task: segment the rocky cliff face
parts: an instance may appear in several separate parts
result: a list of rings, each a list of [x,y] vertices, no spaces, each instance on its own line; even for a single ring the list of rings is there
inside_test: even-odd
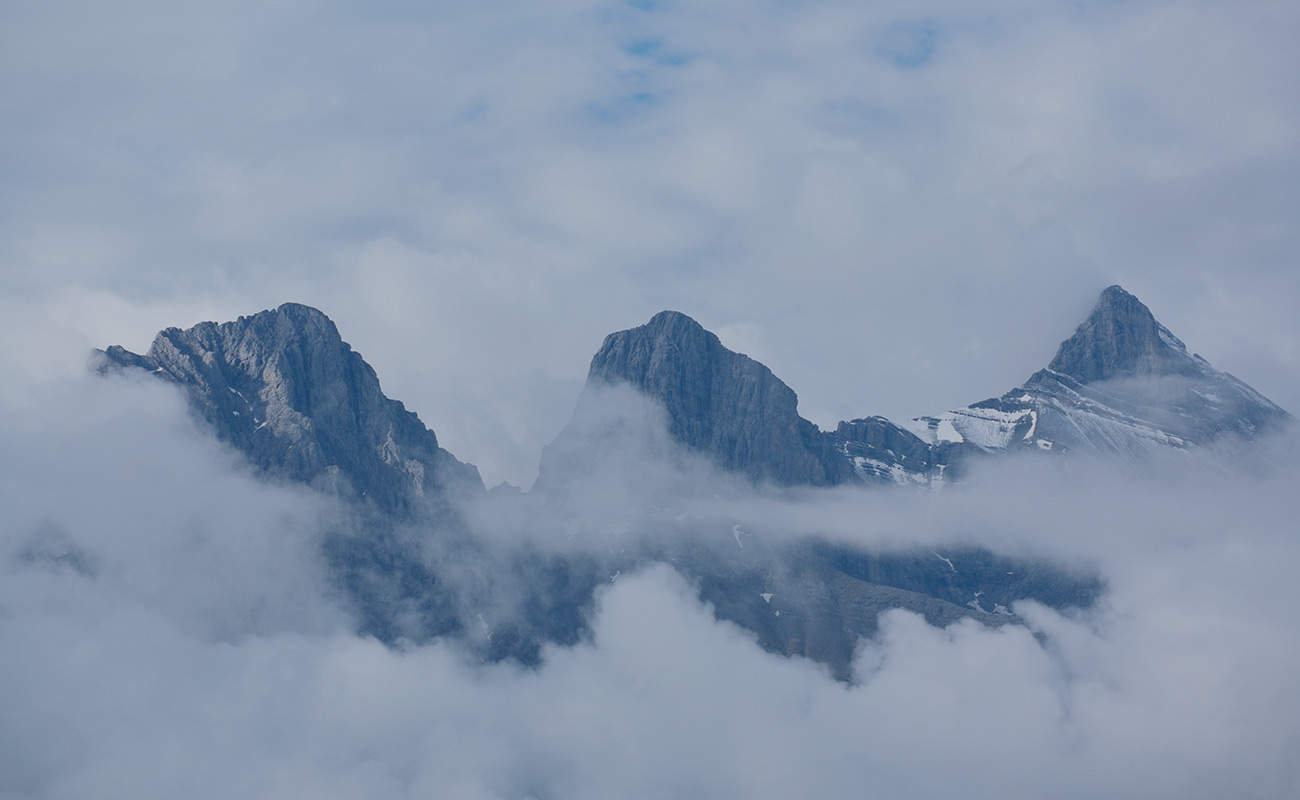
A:
[[[992,625],[1014,623],[1011,602],[1029,597],[1056,608],[1092,604],[1104,589],[1098,577],[973,548],[870,553],[784,533],[766,540],[725,518],[696,517],[672,508],[684,483],[662,482],[663,506],[638,479],[663,471],[628,472],[636,460],[687,457],[756,483],[783,486],[899,484],[933,486],[960,475],[965,462],[1018,450],[1043,455],[1079,450],[1139,457],[1155,449],[1200,447],[1228,438],[1249,443],[1294,419],[1234,377],[1214,370],[1156,322],[1144,304],[1113,286],[1045,370],[1000,398],[899,425],[881,417],[854,419],[825,432],[798,415],[796,394],[760,363],[724,348],[718,338],[681,313],[663,312],[641,327],[610,335],[596,355],[574,418],[544,455],[538,492],[500,496],[485,492],[476,470],[449,455],[413,413],[383,394],[374,372],[320,312],[294,303],[227,323],[163,330],[144,356],[111,346],[100,355],[101,371],[142,370],[182,387],[195,414],[269,477],[312,485],[368,511],[360,528],[322,535],[322,555],[355,611],[361,631],[389,642],[459,637],[486,659],[514,658],[535,663],[545,642],[579,642],[597,586],[651,561],[665,561],[692,578],[718,615],[750,629],[770,651],[818,659],[846,680],[858,638],[874,633],[879,611],[907,608],[940,626],[967,617]],[[596,545],[555,552],[527,544],[501,554],[485,544],[467,518],[455,513],[427,517],[415,512],[459,493],[495,507],[500,520],[521,519],[518,541],[595,530]],[[584,505],[609,519],[572,518]]]
[[[193,412],[211,426],[217,436],[245,454],[251,463],[268,475],[307,484],[395,515],[404,515],[426,499],[451,491],[480,490],[484,487],[475,467],[460,462],[438,445],[436,435],[400,403],[383,395],[375,372],[342,338],[331,320],[316,309],[292,303],[223,324],[205,322],[185,330],[170,328],[159,333],[147,354],[137,355],[114,345],[101,353],[101,370],[139,368],[184,388]]]
[[[1199,375],[1204,374],[1204,362],[1189,356],[1182,342],[1157,321],[1146,305],[1117,285],[1112,285],[1103,291],[1092,313],[1077,329],[1075,334],[1061,344],[1056,355],[1047,367],[1048,371],[1066,376],[1081,384],[1142,376]]]
[[[782,486],[830,486],[855,482],[893,481],[896,472],[894,452],[915,455],[927,449],[914,435],[879,417],[842,424],[843,435],[827,434],[798,414],[796,393],[759,362],[724,347],[716,336],[680,312],[665,311],[654,316],[646,325],[609,335],[591,362],[587,383],[572,421],[543,455],[538,487],[562,483],[576,460],[566,454],[604,450],[610,437],[589,419],[595,396],[613,386],[629,386],[663,408],[669,435],[675,442],[712,460],[719,467],[758,482]],[[905,469],[922,470],[928,468],[923,456]]]
[[[1158,322],[1146,306],[1118,285],[1105,289],[1092,313],[1060,347],[1053,361],[1017,389],[966,408],[908,423],[935,445],[946,438],[966,448],[966,455],[1028,449],[1058,453],[1074,451],[1132,460],[1162,451],[1194,449],[1222,445],[1248,445],[1296,422],[1292,416],[1239,379],[1215,369]]]
[[[591,363],[587,382],[595,386],[626,383],[664,404],[671,437],[688,447],[710,454],[721,467],[761,480],[781,485],[831,485],[844,480],[844,463],[827,449],[819,430],[797,414],[797,396],[764,365],[724,347],[718,338],[692,319],[678,312],[666,311],[654,316],[645,326],[609,335]]]
[[[587,389],[627,383],[666,409],[671,438],[726,470],[776,485],[824,486],[846,484],[936,485],[959,476],[970,460],[1007,452],[1087,452],[1136,458],[1161,450],[1207,446],[1226,437],[1245,442],[1294,422],[1289,414],[1231,375],[1213,369],[1158,322],[1144,304],[1117,285],[1105,289],[1092,313],[1062,345],[1050,364],[1012,392],[961,409],[896,424],[879,416],[841,422],[834,431],[823,431],[797,414],[797,395],[760,363],[724,348],[718,338],[681,313],[663,312],[641,327],[610,335],[592,361]],[[588,427],[576,418],[557,440],[556,450],[579,451],[582,445],[572,440]],[[543,460],[543,484],[556,481],[555,465]]]

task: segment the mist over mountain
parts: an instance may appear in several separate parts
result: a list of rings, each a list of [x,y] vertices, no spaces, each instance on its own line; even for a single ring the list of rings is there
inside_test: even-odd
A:
[[[1049,365],[1006,394],[942,414],[895,423],[877,415],[839,423],[833,431],[823,431],[798,415],[796,394],[761,364],[723,347],[718,338],[681,313],[663,312],[638,328],[609,335],[591,363],[586,392],[595,393],[624,382],[663,405],[672,438],[723,468],[758,481],[784,486],[877,485],[937,486],[960,475],[970,461],[991,455],[1071,451],[1123,460],[1129,466],[1155,452],[1261,440],[1295,422],[1291,415],[1230,374],[1217,371],[1157,322],[1147,306],[1117,285],[1103,291],[1092,313],[1062,345]],[[582,467],[561,465],[566,449],[584,450],[583,445],[568,440],[592,435],[582,400],[573,422],[544,453],[540,484],[559,480],[555,474]]]
[[[1292,800],[1300,796],[1300,628],[1293,571],[1300,560],[1300,427],[1270,406],[1300,415],[1300,47],[1298,2],[705,2],[173,3],[1,2],[0,361],[0,799],[579,800],[693,798],[1154,798]]]
[[[931,546],[861,547],[799,525],[785,531],[736,509],[769,493],[835,487],[895,487],[935,493],[993,456],[1068,459],[1075,453],[1117,460],[1117,468],[1157,468],[1146,456],[1207,446],[1227,436],[1249,445],[1287,426],[1292,417],[1244,384],[1192,355],[1138,300],[1117,286],[1105,289],[1095,309],[1046,368],[1000,399],[899,425],[876,416],[846,422],[827,432],[799,416],[796,394],[761,363],[725,348],[717,337],[680,312],[662,312],[644,326],[610,335],[591,361],[588,382],[569,425],[543,454],[540,477],[530,493],[484,489],[476,471],[439,447],[435,436],[398,402],[384,397],[374,372],[320,312],[294,303],[227,323],[164,330],[143,357],[113,346],[101,353],[100,371],[142,370],[182,388],[196,417],[267,477],[303,483],[345,502],[366,520],[360,529],[326,536],[321,551],[360,620],[359,629],[391,644],[452,635],[488,659],[515,658],[534,665],[547,642],[572,644],[586,637],[597,586],[660,561],[690,578],[718,616],[750,630],[767,650],[820,660],[841,680],[850,680],[858,641],[875,634],[882,611],[904,608],[941,627],[969,618],[997,627],[1017,620],[1012,605],[1027,598],[1055,608],[1089,607],[1101,596],[1105,582],[1087,566],[992,551],[979,542]]]
[[[333,322],[317,309],[288,302],[278,308],[222,324],[202,323],[186,330],[170,328],[159,333],[146,355],[137,355],[115,346],[103,351],[100,370],[139,368],[184,386],[192,409],[222,441],[232,444],[266,475],[311,485],[325,492],[374,506],[385,514],[401,515],[419,498],[483,487],[476,468],[460,462],[438,445],[437,437],[400,403],[383,395],[375,371],[342,340]]]
[[[801,486],[714,459],[716,442],[740,464],[748,456],[727,437],[761,434],[747,407],[790,424],[791,398],[757,362],[719,351],[696,332],[702,350],[678,355],[662,343],[645,365],[673,390],[709,381],[710,401],[680,405],[715,414],[689,444],[675,434],[669,406],[626,381],[599,379],[583,392],[568,430],[547,453],[547,478],[529,491],[438,478],[438,465],[467,474],[432,448],[432,433],[398,434],[402,412],[321,314],[292,305],[225,324],[164,332],[185,358],[101,354],[96,364],[110,374],[59,382],[0,420],[0,642],[0,702],[6,711],[0,794],[18,797],[87,796],[142,785],[155,795],[177,786],[196,796],[312,794],[319,796],[661,796],[675,792],[847,796],[870,784],[897,795],[1224,796],[1287,797],[1296,786],[1290,758],[1300,703],[1288,670],[1300,645],[1288,603],[1296,554],[1294,464],[1242,455],[1294,451],[1290,427],[1218,425],[1210,442],[1118,452],[1032,445],[983,453],[940,481]],[[751,393],[731,404],[726,389],[738,383]],[[303,442],[319,461],[289,458]],[[401,499],[384,508],[371,495]]]

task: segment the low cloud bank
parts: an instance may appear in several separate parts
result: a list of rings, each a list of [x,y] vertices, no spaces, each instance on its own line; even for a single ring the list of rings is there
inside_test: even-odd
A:
[[[178,397],[162,385],[88,379],[48,383],[43,402],[12,409],[0,424],[0,463],[5,475],[0,520],[0,797],[39,798],[128,795],[140,797],[525,797],[1050,796],[1288,797],[1299,791],[1300,693],[1291,673],[1300,651],[1290,571],[1300,559],[1293,472],[1249,482],[1198,473],[1147,482],[1012,467],[986,475],[981,489],[932,495],[834,492],[762,502],[705,497],[717,519],[738,517],[759,537],[797,528],[858,545],[961,542],[1098,565],[1110,589],[1091,611],[1063,614],[1029,602],[1014,607],[1026,624],[992,629],[968,621],[941,630],[904,611],[889,612],[854,661],[856,685],[836,682],[816,663],[764,653],[748,632],[716,619],[689,582],[661,563],[620,576],[598,592],[588,641],[545,648],[538,668],[480,663],[453,641],[391,649],[356,634],[319,561],[315,545],[340,520],[328,501],[297,488],[265,485],[191,424]]]

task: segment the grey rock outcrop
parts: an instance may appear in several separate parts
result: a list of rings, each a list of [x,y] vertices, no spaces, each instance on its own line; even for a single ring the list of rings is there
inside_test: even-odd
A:
[[[993,627],[1020,622],[1011,609],[1014,602],[1030,598],[1055,608],[1086,607],[1094,603],[1106,588],[1097,575],[1037,560],[1004,557],[979,548],[952,548],[940,552],[914,549],[873,553],[812,538],[789,544],[763,542],[759,537],[748,537],[744,549],[714,540],[701,530],[700,542],[671,552],[672,564],[699,585],[701,598],[712,605],[716,615],[754,632],[763,648],[782,654],[803,656],[825,664],[838,679],[851,680],[852,660],[860,640],[876,635],[879,614],[890,609],[906,609],[939,628],[967,618]]]
[[[1082,385],[1121,378],[1175,375],[1198,376],[1204,373],[1205,362],[1188,355],[1185,346],[1166,328],[1157,322],[1150,310],[1140,300],[1116,284],[1103,290],[1093,311],[1070,338],[1061,343],[1056,355],[1047,367],[1047,371],[1068,377]]]
[[[1201,356],[1189,353],[1182,341],[1157,321],[1146,305],[1117,285],[1105,289],[1091,314],[1061,346],[1053,360],[1018,389],[963,409],[909,422],[935,446],[947,441],[964,456],[1028,449],[1058,453],[1083,452],[1134,462],[1154,453],[1224,446],[1246,454],[1255,443],[1295,423],[1294,417],[1233,375],[1216,370]]]
[[[423,502],[451,492],[484,490],[476,468],[461,462],[439,446],[435,434],[400,402],[384,396],[374,370],[342,338],[330,318],[314,308],[291,303],[219,325],[207,321],[185,330],[169,328],[159,333],[146,354],[140,356],[113,345],[100,354],[100,370],[142,369],[184,388],[193,413],[207,423],[220,439],[231,444],[264,474],[305,484],[374,507],[385,514],[405,515]]]
[[[942,414],[895,423],[878,416],[841,422],[834,431],[823,431],[798,415],[796,394],[760,363],[724,348],[718,338],[681,313],[663,311],[643,326],[610,335],[592,361],[586,393],[614,384],[629,385],[666,409],[669,436],[692,453],[702,454],[722,469],[762,482],[786,486],[830,486],[844,484],[938,485],[961,476],[971,461],[1006,452],[1084,452],[1135,459],[1162,451],[1210,446],[1228,440],[1247,443],[1294,423],[1293,417],[1234,376],[1215,370],[1157,321],[1146,306],[1118,285],[1104,289],[1093,312],[1061,346],[1050,365],[1007,394]],[[587,430],[579,411],[551,448],[554,453],[583,451],[577,438]],[[560,473],[572,459],[543,458],[541,487],[563,482]]]
[[[709,453],[721,467],[779,485],[831,485],[844,480],[845,464],[830,451],[818,428],[797,414],[797,395],[761,363],[723,347],[719,339],[688,316],[664,310],[642,327],[609,335],[593,359],[588,374],[589,385],[627,383],[664,404],[671,437],[690,448]]]
[[[586,386],[572,421],[543,455],[537,488],[546,489],[564,482],[578,460],[571,454],[606,450],[612,438],[604,426],[592,423],[594,397],[614,386],[629,386],[663,408],[668,436],[689,451],[705,455],[719,467],[757,482],[783,486],[831,486],[856,482],[893,481],[889,467],[878,466],[871,456],[893,459],[896,447],[901,456],[927,451],[917,437],[882,418],[842,423],[843,435],[827,434],[797,413],[797,395],[762,363],[723,347],[718,337],[684,314],[664,310],[643,326],[609,335],[591,361]],[[929,467],[922,456],[907,469],[924,470]]]
[[[363,523],[322,535],[322,555],[364,632],[391,643],[456,636],[486,659],[514,658],[536,664],[546,643],[580,642],[598,586],[651,561],[667,562],[692,579],[717,614],[754,632],[769,651],[814,658],[848,681],[856,642],[875,633],[878,613],[891,607],[913,610],[937,626],[968,618],[992,625],[1015,623],[1012,601],[1029,597],[1056,608],[1091,605],[1105,588],[1098,576],[973,548],[869,553],[781,530],[768,540],[729,522],[699,518],[670,509],[702,472],[660,469],[659,459],[732,474],[741,503],[754,484],[782,487],[889,484],[935,486],[960,475],[970,461],[1019,450],[1037,454],[1082,451],[1139,457],[1151,451],[1209,446],[1224,439],[1250,443],[1295,420],[1242,382],[1193,355],[1129,293],[1112,286],[1049,365],[1005,396],[900,425],[878,416],[849,420],[826,432],[799,416],[796,394],[761,363],[724,347],[718,338],[681,313],[663,312],[638,328],[609,335],[594,358],[574,418],[544,454],[534,492],[485,491],[476,469],[455,459],[404,405],[383,395],[374,372],[320,311],[292,303],[231,322],[162,331],[144,356],[111,346],[100,354],[100,371],[143,371],[183,388],[194,414],[267,476],[310,485],[350,501]],[[53,536],[28,556],[54,568],[93,569],[95,565]],[[518,546],[500,553],[478,536],[473,520],[518,520]],[[529,544],[546,534],[606,536],[597,547],[557,551]],[[418,513],[459,494],[481,502],[432,516]]]

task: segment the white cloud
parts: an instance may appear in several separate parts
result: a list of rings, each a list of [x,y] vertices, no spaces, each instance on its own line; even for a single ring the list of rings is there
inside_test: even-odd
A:
[[[392,393],[420,411],[459,456],[480,464],[489,479],[530,483],[538,450],[563,425],[588,358],[605,333],[641,323],[660,308],[681,308],[712,327],[762,325],[769,365],[803,396],[805,412],[822,424],[878,412],[898,418],[967,403],[1007,390],[1048,360],[1104,284],[1119,281],[1140,295],[1193,347],[1291,407],[1300,405],[1294,366],[1300,333],[1285,301],[1299,293],[1290,264],[1297,130],[1293,4],[974,4],[629,4],[592,2],[485,8],[466,3],[388,12],[331,7],[116,8],[15,6],[5,11],[5,90],[14,103],[2,157],[8,165],[0,243],[6,293],[29,299],[71,284],[139,303],[201,308],[215,294],[232,315],[296,300],[320,305],[379,369]],[[400,272],[375,267],[375,253],[396,244],[412,256]],[[382,315],[391,308],[401,336]]]
[[[262,485],[230,454],[191,426],[175,393],[148,382],[83,378],[52,383],[41,404],[9,408],[0,431],[5,482],[0,505],[0,675],[0,795],[37,798],[94,795],[468,797],[844,796],[870,790],[891,796],[1290,796],[1300,784],[1291,756],[1300,737],[1300,697],[1289,668],[1300,652],[1300,628],[1290,613],[1297,509],[1291,472],[1251,483],[1189,469],[1147,481],[1096,476],[1084,468],[1055,473],[1012,467],[984,475],[981,490],[922,496],[884,492],[827,492],[800,499],[731,505],[727,498],[695,504],[700,513],[742,521],[747,535],[763,538],[810,530],[864,546],[957,542],[1099,567],[1110,589],[1093,611],[1067,615],[1027,602],[1015,606],[1027,626],[933,628],[908,612],[890,612],[856,659],[857,685],[838,684],[817,664],[762,652],[749,633],[716,619],[685,580],[663,564],[621,576],[600,592],[589,642],[545,649],[539,668],[481,664],[452,641],[392,649],[353,634],[313,556],[316,537],[333,519],[320,498],[295,488]]]
[[[699,605],[683,582],[662,568],[620,578],[603,597],[593,643],[550,651],[538,671],[472,665],[448,643],[396,652],[351,635],[310,556],[314,532],[331,519],[317,498],[258,484],[186,422],[178,400],[158,387],[88,381],[81,374],[87,348],[117,343],[142,351],[158,328],[237,316],[292,300],[319,305],[452,452],[498,479],[530,484],[540,448],[564,425],[601,337],[676,307],[761,355],[817,419],[929,413],[1005,391],[1046,362],[1106,283],[1123,282],[1193,348],[1293,410],[1300,406],[1296,272],[1297,12],[1294,3],[715,3],[556,3],[373,10],[300,4],[7,4],[0,12],[0,91],[8,100],[0,151],[0,309],[4,322],[0,484],[0,794],[11,796],[836,796],[1295,796],[1300,700],[1291,674],[1300,646],[1291,600],[1295,499],[1285,484],[1091,482],[1063,494],[1050,475],[1000,474],[983,495],[949,493],[936,505],[848,495],[752,508],[746,532],[797,524],[854,542],[957,541],[1099,565],[1111,588],[1103,607],[1080,619],[1025,605],[1026,628],[933,630],[898,612],[860,657],[861,686],[835,684],[814,665],[769,656]]]

